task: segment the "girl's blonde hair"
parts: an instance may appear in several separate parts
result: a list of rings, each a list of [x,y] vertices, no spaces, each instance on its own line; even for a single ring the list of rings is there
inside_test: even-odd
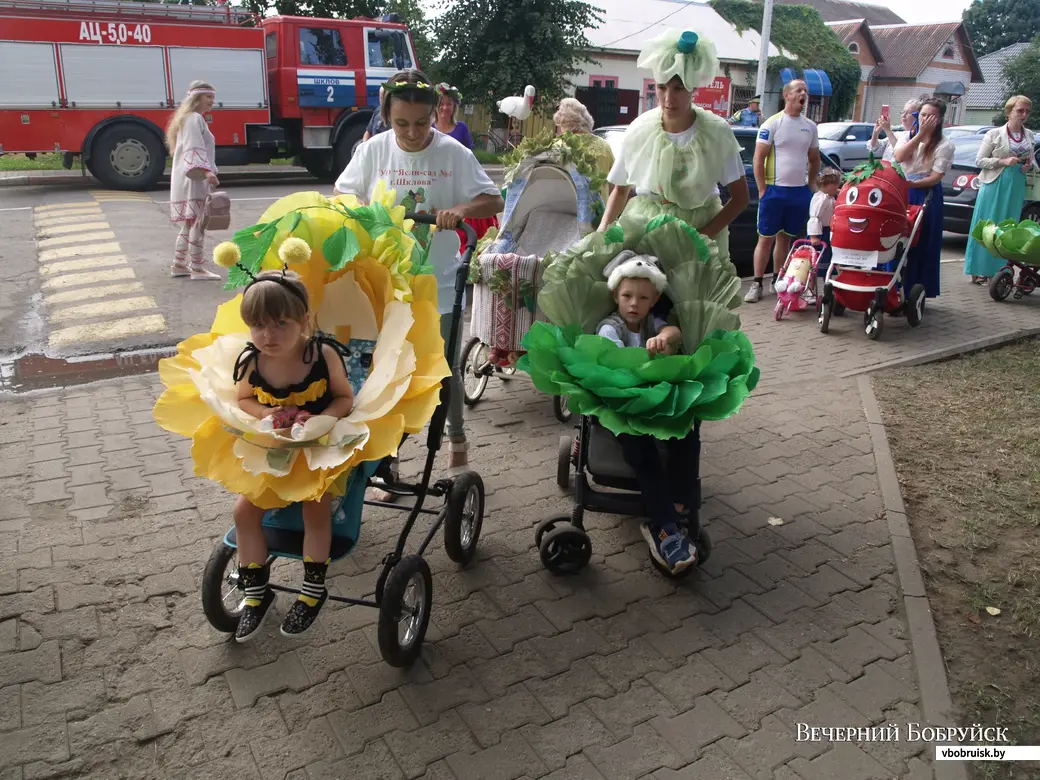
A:
[[[197,111],[202,98],[201,94],[189,95],[182,102],[170,120],[166,130],[166,140],[168,148],[171,154],[175,151],[176,141],[186,119],[190,114]],[[213,86],[207,82],[200,80],[194,80],[189,86],[189,93],[196,89],[203,89],[214,90]]]
[[[820,171],[817,177],[817,182],[820,187],[832,184],[839,184],[842,182],[843,176],[842,172],[833,168],[827,168],[821,171]]]
[[[285,320],[292,320],[306,327],[309,323],[309,301],[307,291],[299,275],[294,272],[272,270],[258,274],[255,281],[248,286],[243,296],[240,311],[243,321],[250,327],[260,327],[265,324]]]
[[[553,122],[565,132],[590,133],[594,126],[594,120],[587,108],[577,99],[568,97],[561,100],[557,111],[553,117]]]
[[[1028,96],[1022,95],[1015,95],[1006,100],[1004,111],[1006,117],[1010,117],[1011,113],[1019,102],[1026,103],[1030,108],[1032,105],[1032,101]]]

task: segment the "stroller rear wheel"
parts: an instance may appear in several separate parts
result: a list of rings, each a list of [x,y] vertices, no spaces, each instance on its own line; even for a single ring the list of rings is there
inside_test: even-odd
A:
[[[474,557],[482,526],[485,493],[481,477],[476,472],[465,472],[456,479],[447,500],[447,507],[444,525],[444,544],[447,555],[453,562],[466,566]]]
[[[874,299],[868,306],[864,316],[864,329],[868,338],[872,340],[878,340],[881,336],[883,328],[883,311],[884,309],[883,298],[880,304],[878,298],[882,296],[878,295]]]
[[[202,583],[202,603],[204,613],[208,621],[215,629],[224,633],[232,634],[236,631],[244,603],[245,595],[239,584],[237,568],[235,566],[235,549],[220,541],[213,551],[205,567]]]
[[[575,574],[582,570],[590,561],[592,552],[591,540],[586,532],[567,522],[561,522],[542,536],[539,545],[539,552],[542,563],[549,572],[555,575]]]
[[[574,437],[568,435],[564,435],[560,437],[558,448],[557,483],[561,489],[566,490],[570,487],[570,476],[573,457]]]
[[[380,605],[378,624],[378,642],[381,654],[385,662],[394,667],[410,667],[417,658],[429,624],[432,601],[432,576],[427,562],[420,555],[407,555],[393,568],[387,578]]]
[[[925,303],[926,290],[923,284],[915,284],[910,291],[905,304],[908,323],[912,327],[917,327],[922,322]]]
[[[464,400],[466,405],[474,405],[480,400],[487,386],[491,371],[490,360],[490,348],[481,342],[479,338],[473,337],[467,343],[460,354],[459,369],[462,375]]]
[[[568,406],[567,398],[563,396],[553,396],[553,404],[554,414],[558,421],[565,423],[571,421],[572,413]]]

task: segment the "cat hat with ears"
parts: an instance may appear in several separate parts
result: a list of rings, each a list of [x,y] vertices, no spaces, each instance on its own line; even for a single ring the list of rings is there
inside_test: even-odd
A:
[[[644,278],[649,280],[654,286],[658,293],[663,293],[667,285],[667,277],[660,268],[656,257],[649,255],[637,255],[633,250],[625,250],[620,253],[605,267],[603,272],[607,279],[608,287],[613,293],[623,280],[629,278]]]

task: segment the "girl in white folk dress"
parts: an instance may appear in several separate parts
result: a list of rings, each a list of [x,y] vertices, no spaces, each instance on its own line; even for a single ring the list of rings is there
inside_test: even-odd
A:
[[[204,236],[203,216],[207,197],[219,184],[215,162],[215,140],[203,115],[212,109],[215,98],[215,89],[204,81],[193,81],[184,100],[171,119],[167,129],[167,144],[173,155],[170,205],[172,222],[180,226],[171,273],[172,277],[188,277],[192,280],[219,280],[221,276],[206,269],[203,252]]]

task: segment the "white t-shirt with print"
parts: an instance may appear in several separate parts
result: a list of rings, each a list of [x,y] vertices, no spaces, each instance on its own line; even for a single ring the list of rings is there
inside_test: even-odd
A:
[[[500,193],[472,152],[453,138],[434,130],[434,137],[428,146],[420,152],[406,152],[399,147],[394,132],[385,132],[358,146],[347,167],[337,180],[335,187],[340,192],[370,201],[379,181],[384,181],[387,188],[395,190],[398,205],[412,193],[419,195],[416,209],[421,213],[430,213],[470,202],[482,194],[496,195]],[[437,230],[433,235],[428,260],[434,267],[438,282],[438,311],[443,314],[450,312],[454,303],[455,275],[460,262],[458,234],[454,231]]]
[[[622,144],[607,178],[608,182],[616,186],[629,186],[629,176],[628,165]],[[739,152],[734,152],[726,161],[723,171],[725,180],[720,184],[729,184],[745,177],[745,169]],[[689,129],[680,133],[664,133],[670,142],[679,147],[684,147],[692,141],[697,131],[697,126],[695,122]],[[653,194],[644,190],[637,188],[635,195],[646,196]],[[718,195],[719,191],[717,185],[714,189],[714,194]]]
[[[800,187],[807,184],[808,170],[808,150],[819,147],[817,124],[803,115],[793,117],[781,111],[770,118],[759,127],[757,143],[771,146],[766,162],[766,184],[787,187]]]

